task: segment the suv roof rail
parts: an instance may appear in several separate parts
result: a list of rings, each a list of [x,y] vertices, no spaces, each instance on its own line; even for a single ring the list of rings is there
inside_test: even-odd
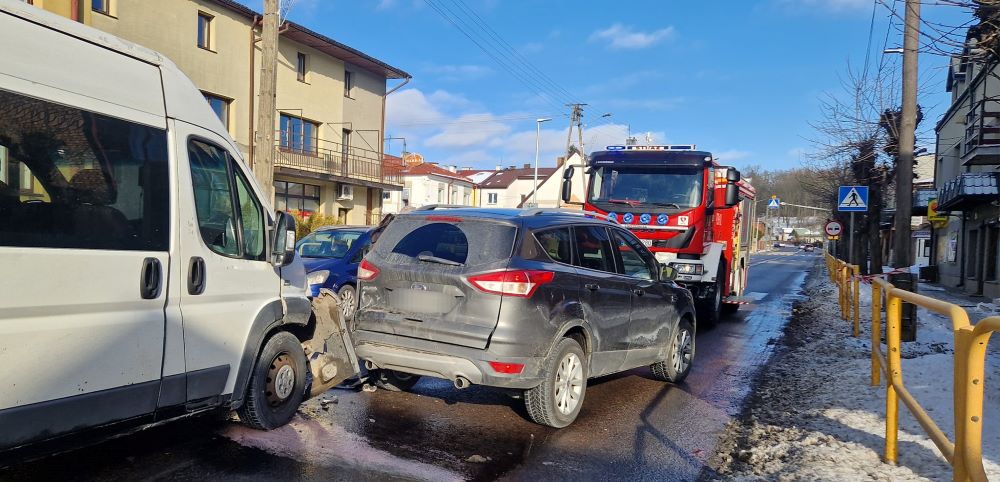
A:
[[[430,211],[442,209],[452,209],[471,208],[472,206],[457,205],[441,204],[433,204],[431,205],[427,205],[416,208],[414,211]]]
[[[581,216],[600,219],[608,221],[608,216],[604,214],[588,211],[577,210],[557,208],[535,208],[523,210],[520,216],[530,216],[560,214]]]

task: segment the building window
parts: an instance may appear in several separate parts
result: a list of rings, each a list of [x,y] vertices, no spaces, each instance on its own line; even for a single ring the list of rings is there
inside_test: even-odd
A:
[[[274,181],[275,193],[275,209],[301,213],[308,216],[317,211],[318,211],[320,203],[320,186],[284,181]]]
[[[998,250],[1000,250],[1000,228],[992,226],[987,229],[987,247],[985,255],[986,266],[986,279],[993,281],[1000,281],[1000,272],[998,272]]]
[[[202,93],[212,109],[222,122],[225,127],[229,130],[229,120],[230,100],[207,93]]]
[[[319,128],[318,124],[312,122],[302,118],[284,114],[280,114],[280,147],[284,149],[302,153],[317,155],[318,138],[317,137]]]
[[[498,200],[498,194],[496,193],[488,193],[487,196],[487,204],[493,205],[497,204]]]
[[[211,36],[212,32],[213,17],[210,15],[203,12],[198,12],[197,37],[197,43],[198,47],[208,50],[212,50],[212,40]]]
[[[463,205],[471,205],[470,200],[470,194],[469,192],[465,192],[463,196]]]
[[[382,195],[382,199],[385,200],[390,200],[391,198],[391,192],[389,191],[383,191]]]
[[[353,73],[350,71],[345,71],[344,90],[344,96],[349,98],[353,98],[353,89],[354,85],[353,78]]]
[[[297,55],[297,62],[296,66],[297,76],[297,80],[301,82],[306,82],[306,54],[299,52]]]
[[[111,11],[110,4],[111,0],[92,0],[91,4],[92,6],[92,10],[96,12],[101,13],[105,15],[110,15]]]
[[[966,276],[969,278],[976,278],[976,268],[979,254],[978,247],[979,230],[972,230],[968,232],[966,256]]]

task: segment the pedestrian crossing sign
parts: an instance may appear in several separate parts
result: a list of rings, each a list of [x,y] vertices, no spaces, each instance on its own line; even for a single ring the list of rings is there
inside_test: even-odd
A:
[[[845,212],[866,212],[868,209],[868,196],[869,192],[867,186],[839,186],[838,197],[838,211]]]
[[[767,207],[770,209],[777,209],[781,207],[780,199],[776,197],[772,197],[769,202]]]

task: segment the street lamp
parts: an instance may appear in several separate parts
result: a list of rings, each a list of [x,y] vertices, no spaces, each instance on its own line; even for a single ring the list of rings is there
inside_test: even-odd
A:
[[[541,123],[553,120],[550,118],[540,118],[536,120],[536,141],[535,158],[533,182],[532,203],[534,207],[537,207],[538,170],[539,159],[540,139],[540,127]]]

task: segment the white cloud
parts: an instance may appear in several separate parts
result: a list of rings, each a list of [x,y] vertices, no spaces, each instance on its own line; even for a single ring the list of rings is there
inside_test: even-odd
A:
[[[402,90],[387,97],[386,106],[386,116],[393,126],[403,126],[431,124],[441,121],[445,116],[423,92],[414,88]]]
[[[607,42],[609,48],[616,49],[640,49],[652,46],[664,39],[669,38],[674,36],[675,30],[673,26],[669,26],[665,28],[649,32],[645,32],[634,30],[633,27],[624,25],[620,23],[615,23],[605,29],[599,30],[592,33],[590,37],[590,41],[600,41]]]
[[[464,115],[444,125],[440,131],[426,139],[426,145],[430,147],[449,148],[478,146],[499,147],[499,138],[508,135],[512,128],[502,121],[496,120],[494,115],[488,114],[470,114]]]
[[[722,163],[726,163],[731,164],[749,158],[752,154],[751,152],[742,150],[732,149],[712,154]]]

